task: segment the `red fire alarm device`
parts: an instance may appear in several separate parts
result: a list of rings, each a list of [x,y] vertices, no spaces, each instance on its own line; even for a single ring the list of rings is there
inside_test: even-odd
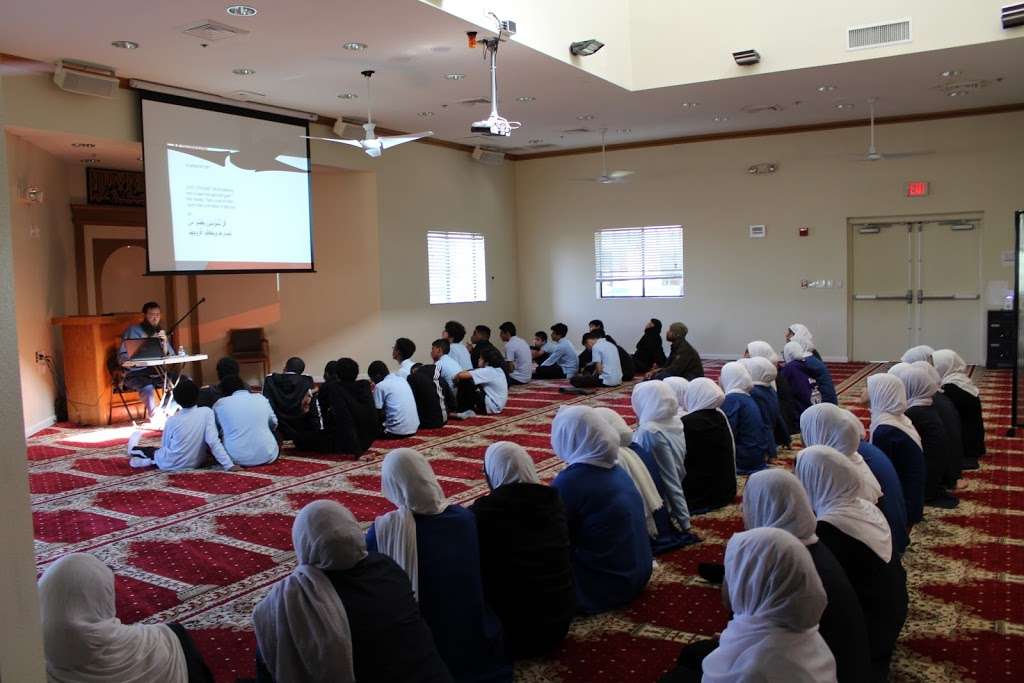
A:
[[[927,196],[929,193],[929,183],[925,181],[911,181],[906,184],[906,197],[918,197]]]
[[[801,227],[798,229],[798,233],[800,237],[805,237],[809,236],[809,227]]]

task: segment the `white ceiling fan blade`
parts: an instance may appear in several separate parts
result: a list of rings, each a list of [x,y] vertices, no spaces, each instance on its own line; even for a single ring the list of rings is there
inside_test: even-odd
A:
[[[353,139],[330,138],[309,136],[300,136],[310,140],[324,141],[328,142],[345,144],[357,147],[362,147],[362,140]]]
[[[571,178],[570,181],[575,182],[588,182],[597,183],[601,182],[601,177],[591,177],[587,178]]]
[[[389,136],[379,137],[382,148],[387,149],[405,143],[414,141],[423,138],[433,136],[433,131],[422,131],[424,132],[413,133],[405,135]]]
[[[635,174],[635,171],[629,170],[614,170],[605,174],[608,178],[616,179],[625,178]]]

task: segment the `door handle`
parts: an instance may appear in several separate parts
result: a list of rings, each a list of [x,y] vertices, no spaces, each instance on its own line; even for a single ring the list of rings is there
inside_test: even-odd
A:
[[[854,294],[853,299],[860,301],[906,301],[907,297],[904,295],[888,295],[866,294]]]
[[[980,299],[980,294],[956,294],[925,296],[921,290],[918,291],[918,302],[921,303],[924,301],[936,301],[940,300],[949,301],[971,301]]]

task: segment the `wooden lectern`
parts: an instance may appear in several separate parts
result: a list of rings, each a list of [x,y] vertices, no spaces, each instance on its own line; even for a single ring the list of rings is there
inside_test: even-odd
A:
[[[110,414],[110,405],[113,397],[111,376],[107,367],[107,360],[119,337],[127,327],[142,320],[140,313],[123,313],[99,316],[71,316],[52,319],[53,324],[60,326],[62,331],[65,381],[70,422],[85,425],[107,425]]]

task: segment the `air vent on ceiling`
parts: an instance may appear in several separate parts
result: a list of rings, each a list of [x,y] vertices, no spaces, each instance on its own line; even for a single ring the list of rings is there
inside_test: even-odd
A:
[[[973,92],[1000,83],[1003,79],[1000,77],[993,79],[980,79],[947,83],[943,83],[932,87],[932,89],[945,93],[956,92]]]
[[[180,30],[183,34],[191,36],[207,42],[214,42],[237,36],[243,36],[251,33],[246,30],[237,28],[223,23],[211,20],[203,20],[183,26]]]
[[[564,130],[561,132],[564,134],[583,134],[592,132],[592,130],[587,128],[576,128],[572,129]]]
[[[548,143],[541,143],[543,144],[537,144],[504,149],[506,153],[522,154],[559,148],[559,145]]]
[[[457,100],[456,103],[467,106],[484,105],[490,105],[491,103],[490,99],[486,97],[478,97],[476,98],[469,98],[461,100]]]
[[[911,19],[907,19],[880,24],[852,27],[848,28],[848,50],[873,48],[897,44],[911,42]]]
[[[260,101],[266,98],[266,93],[251,91],[241,90],[233,92],[228,95],[231,99],[235,99],[243,101]]]
[[[77,94],[113,98],[118,91],[119,81],[115,76],[114,70],[108,67],[102,67],[85,62],[77,62],[70,60],[59,60],[56,65],[53,76],[54,83],[63,90]]]
[[[773,105],[759,104],[747,105],[740,109],[746,113],[751,114],[777,112],[783,111],[783,107],[779,105],[771,104]]]

